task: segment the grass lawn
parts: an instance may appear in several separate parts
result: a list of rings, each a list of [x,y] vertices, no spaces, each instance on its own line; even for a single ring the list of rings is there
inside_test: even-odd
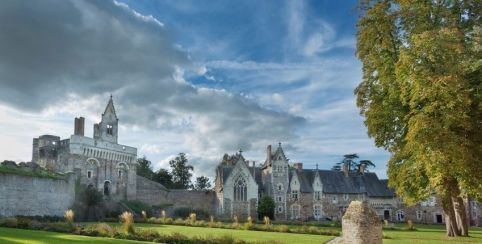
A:
[[[393,238],[391,239],[384,239],[383,242],[386,243],[428,243],[432,244],[439,243],[482,243],[482,228],[470,228],[469,233],[471,237],[464,237],[450,238],[445,236],[445,225],[415,225],[418,231],[404,231],[388,230],[384,230],[384,235]],[[401,228],[404,225],[400,225]]]
[[[114,239],[110,238],[92,237],[52,232],[19,229],[9,228],[4,228],[0,227],[0,243],[21,243],[36,244],[77,243],[133,243],[146,243],[144,242],[133,241]]]
[[[241,239],[250,242],[264,242],[275,241],[283,243],[323,243],[335,237],[331,236],[302,234],[287,233],[267,232],[256,231],[238,230],[201,227],[195,227],[172,225],[142,224],[136,224],[136,228],[149,228],[157,230],[162,234],[169,234],[177,232],[190,237],[196,236],[207,237],[214,237],[231,236],[236,239]]]

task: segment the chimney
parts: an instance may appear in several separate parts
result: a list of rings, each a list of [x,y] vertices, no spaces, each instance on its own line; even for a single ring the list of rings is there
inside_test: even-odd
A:
[[[271,145],[268,145],[267,148],[267,164],[268,166],[271,165],[271,157],[272,153],[271,149]]]
[[[255,161],[252,161],[253,173],[253,178],[257,179],[256,178],[256,176],[255,171],[256,173],[255,168]]]
[[[77,118],[76,116],[75,120],[74,131],[74,135],[77,135],[84,136],[84,127],[85,121],[84,117],[81,117]]]
[[[300,162],[296,162],[298,163],[294,163],[293,166],[295,169],[299,171],[303,169],[303,164]]]
[[[360,163],[359,170],[362,175],[364,174],[366,168],[366,164],[362,163],[361,165]]]
[[[348,167],[348,166],[345,162],[343,165],[343,168],[342,169],[345,176],[346,177],[348,177],[348,172],[349,174],[348,170],[349,172]]]

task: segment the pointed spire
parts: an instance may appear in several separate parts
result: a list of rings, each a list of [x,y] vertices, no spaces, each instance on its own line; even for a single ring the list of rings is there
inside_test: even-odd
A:
[[[116,119],[117,117],[113,101],[113,97],[111,93],[110,96],[110,97],[107,105],[103,114],[103,115],[107,113],[107,112],[110,107],[112,111]]]
[[[239,149],[239,154],[242,155],[242,151],[243,153],[242,149]]]
[[[318,171],[318,163],[316,163],[316,171]]]

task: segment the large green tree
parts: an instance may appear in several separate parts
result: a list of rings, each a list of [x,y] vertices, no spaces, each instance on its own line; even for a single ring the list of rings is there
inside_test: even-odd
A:
[[[136,169],[137,175],[150,179],[152,179],[154,173],[152,169],[151,162],[152,161],[147,160],[146,156],[141,157],[143,158],[138,158],[137,161],[137,165]]]
[[[357,55],[363,65],[363,80],[355,91],[357,98],[357,105],[364,116],[369,136],[373,137],[377,146],[384,147],[392,154],[388,167],[389,183],[407,203],[412,204],[427,197],[435,190],[442,201],[447,223],[447,236],[468,235],[468,231],[463,198],[468,196],[481,199],[482,189],[481,161],[482,151],[481,58],[481,15],[482,7],[480,1],[456,1],[362,0],[360,4],[360,18],[358,23],[357,44]]]
[[[211,188],[212,187],[210,181],[209,183],[209,178],[204,176],[199,176],[201,177],[197,177],[196,180],[195,184],[194,189],[199,190],[206,190]]]
[[[173,177],[173,188],[180,189],[187,189],[192,188],[191,178],[192,176],[192,171],[194,170],[193,166],[189,165],[188,164],[188,160],[185,154],[183,153],[179,153],[177,157],[169,162],[171,169],[171,173]]]

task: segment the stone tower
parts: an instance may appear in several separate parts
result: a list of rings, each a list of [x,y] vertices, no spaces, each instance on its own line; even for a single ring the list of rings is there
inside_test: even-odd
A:
[[[113,102],[112,96],[111,96],[103,114],[102,113],[102,118],[100,123],[94,125],[94,139],[99,139],[113,143],[117,143],[118,139],[118,118],[117,118]]]
[[[289,169],[288,160],[285,155],[281,146],[281,142],[275,152],[275,153],[271,155],[270,164],[271,162],[271,168],[272,196],[274,200],[276,205],[275,212],[275,219],[285,219],[287,215],[287,198],[287,194],[289,186]]]

